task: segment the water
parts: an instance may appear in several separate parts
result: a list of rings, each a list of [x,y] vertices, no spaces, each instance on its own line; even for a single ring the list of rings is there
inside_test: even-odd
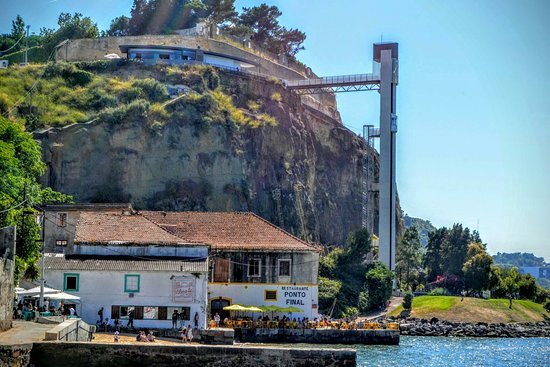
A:
[[[361,367],[386,366],[412,366],[416,367],[435,366],[525,366],[533,367],[550,366],[550,338],[469,338],[401,336],[400,346],[357,346],[357,365]]]

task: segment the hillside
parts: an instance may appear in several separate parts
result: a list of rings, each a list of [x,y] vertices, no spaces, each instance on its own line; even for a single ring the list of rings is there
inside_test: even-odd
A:
[[[430,319],[434,317],[443,320],[455,322],[467,322],[474,323],[478,322],[493,323],[528,322],[544,321],[544,315],[549,316],[542,306],[531,301],[519,300],[514,300],[512,309],[509,309],[509,301],[505,299],[490,299],[486,300],[482,299],[465,297],[462,302],[460,297],[446,296],[420,296],[414,298],[411,317]],[[403,310],[402,306],[399,306],[389,314],[392,316],[398,316]]]
[[[204,66],[172,67],[164,65],[148,66],[125,61],[115,63],[98,61],[69,64],[62,62],[50,67],[11,68],[0,72],[0,109],[6,109],[25,95],[35,79],[43,75],[31,93],[18,108],[10,111],[11,119],[25,122],[41,143],[48,170],[42,180],[43,184],[74,196],[77,202],[131,202],[137,209],[190,211],[251,211],[308,241],[343,245],[349,232],[361,228],[361,203],[362,167],[365,155],[370,154],[377,175],[378,156],[362,139],[343,127],[340,121],[302,102],[302,98],[288,91],[274,78],[265,79]],[[166,86],[181,86],[183,93],[175,100],[168,96]],[[377,223],[377,208],[374,204],[369,209],[369,220]]]
[[[428,234],[432,231],[438,229],[432,225],[430,221],[419,218],[411,217],[405,213],[404,218],[404,224],[405,228],[416,227],[419,233],[422,246],[426,247],[428,243]]]
[[[531,253],[522,253],[518,252],[514,253],[502,253],[498,252],[497,254],[492,256],[495,263],[499,265],[505,266],[528,267],[538,267],[545,266],[545,259],[542,257],[538,257]]]

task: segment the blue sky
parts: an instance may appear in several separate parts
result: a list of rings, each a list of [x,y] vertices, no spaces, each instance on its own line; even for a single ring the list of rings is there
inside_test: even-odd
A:
[[[491,253],[521,251],[533,252],[550,260],[550,43],[547,38],[550,33],[550,0],[509,0],[381,1],[275,0],[266,2],[282,9],[282,25],[302,29],[308,36],[299,58],[320,75],[336,75],[368,72],[372,70],[372,43],[382,40],[400,42],[400,75],[397,99],[399,124],[397,144],[397,182],[403,210],[410,215],[428,219],[436,226],[449,226],[457,222],[479,230]],[[0,0],[0,33],[9,32],[15,14],[21,14],[36,33],[42,26],[55,27],[58,13],[78,11],[91,17],[105,30],[111,19],[121,14],[129,14],[132,0],[56,0]],[[364,123],[378,123],[378,95],[374,92],[339,94],[338,103],[345,125],[358,133]],[[237,7],[257,5],[260,1],[237,0]]]

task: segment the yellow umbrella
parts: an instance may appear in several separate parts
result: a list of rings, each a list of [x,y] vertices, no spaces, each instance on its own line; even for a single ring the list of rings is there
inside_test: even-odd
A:
[[[234,304],[229,306],[223,307],[223,310],[232,311],[247,311],[248,309],[249,308],[236,304]]]
[[[254,306],[248,306],[250,307],[246,307],[247,311],[252,312],[265,312],[262,309]]]

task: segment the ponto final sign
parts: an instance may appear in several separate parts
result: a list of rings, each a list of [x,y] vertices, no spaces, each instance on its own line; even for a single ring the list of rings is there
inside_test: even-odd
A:
[[[285,286],[281,288],[282,294],[282,298],[287,306],[304,306],[307,304],[309,304],[308,299],[311,300],[311,291],[310,287],[306,286]]]

